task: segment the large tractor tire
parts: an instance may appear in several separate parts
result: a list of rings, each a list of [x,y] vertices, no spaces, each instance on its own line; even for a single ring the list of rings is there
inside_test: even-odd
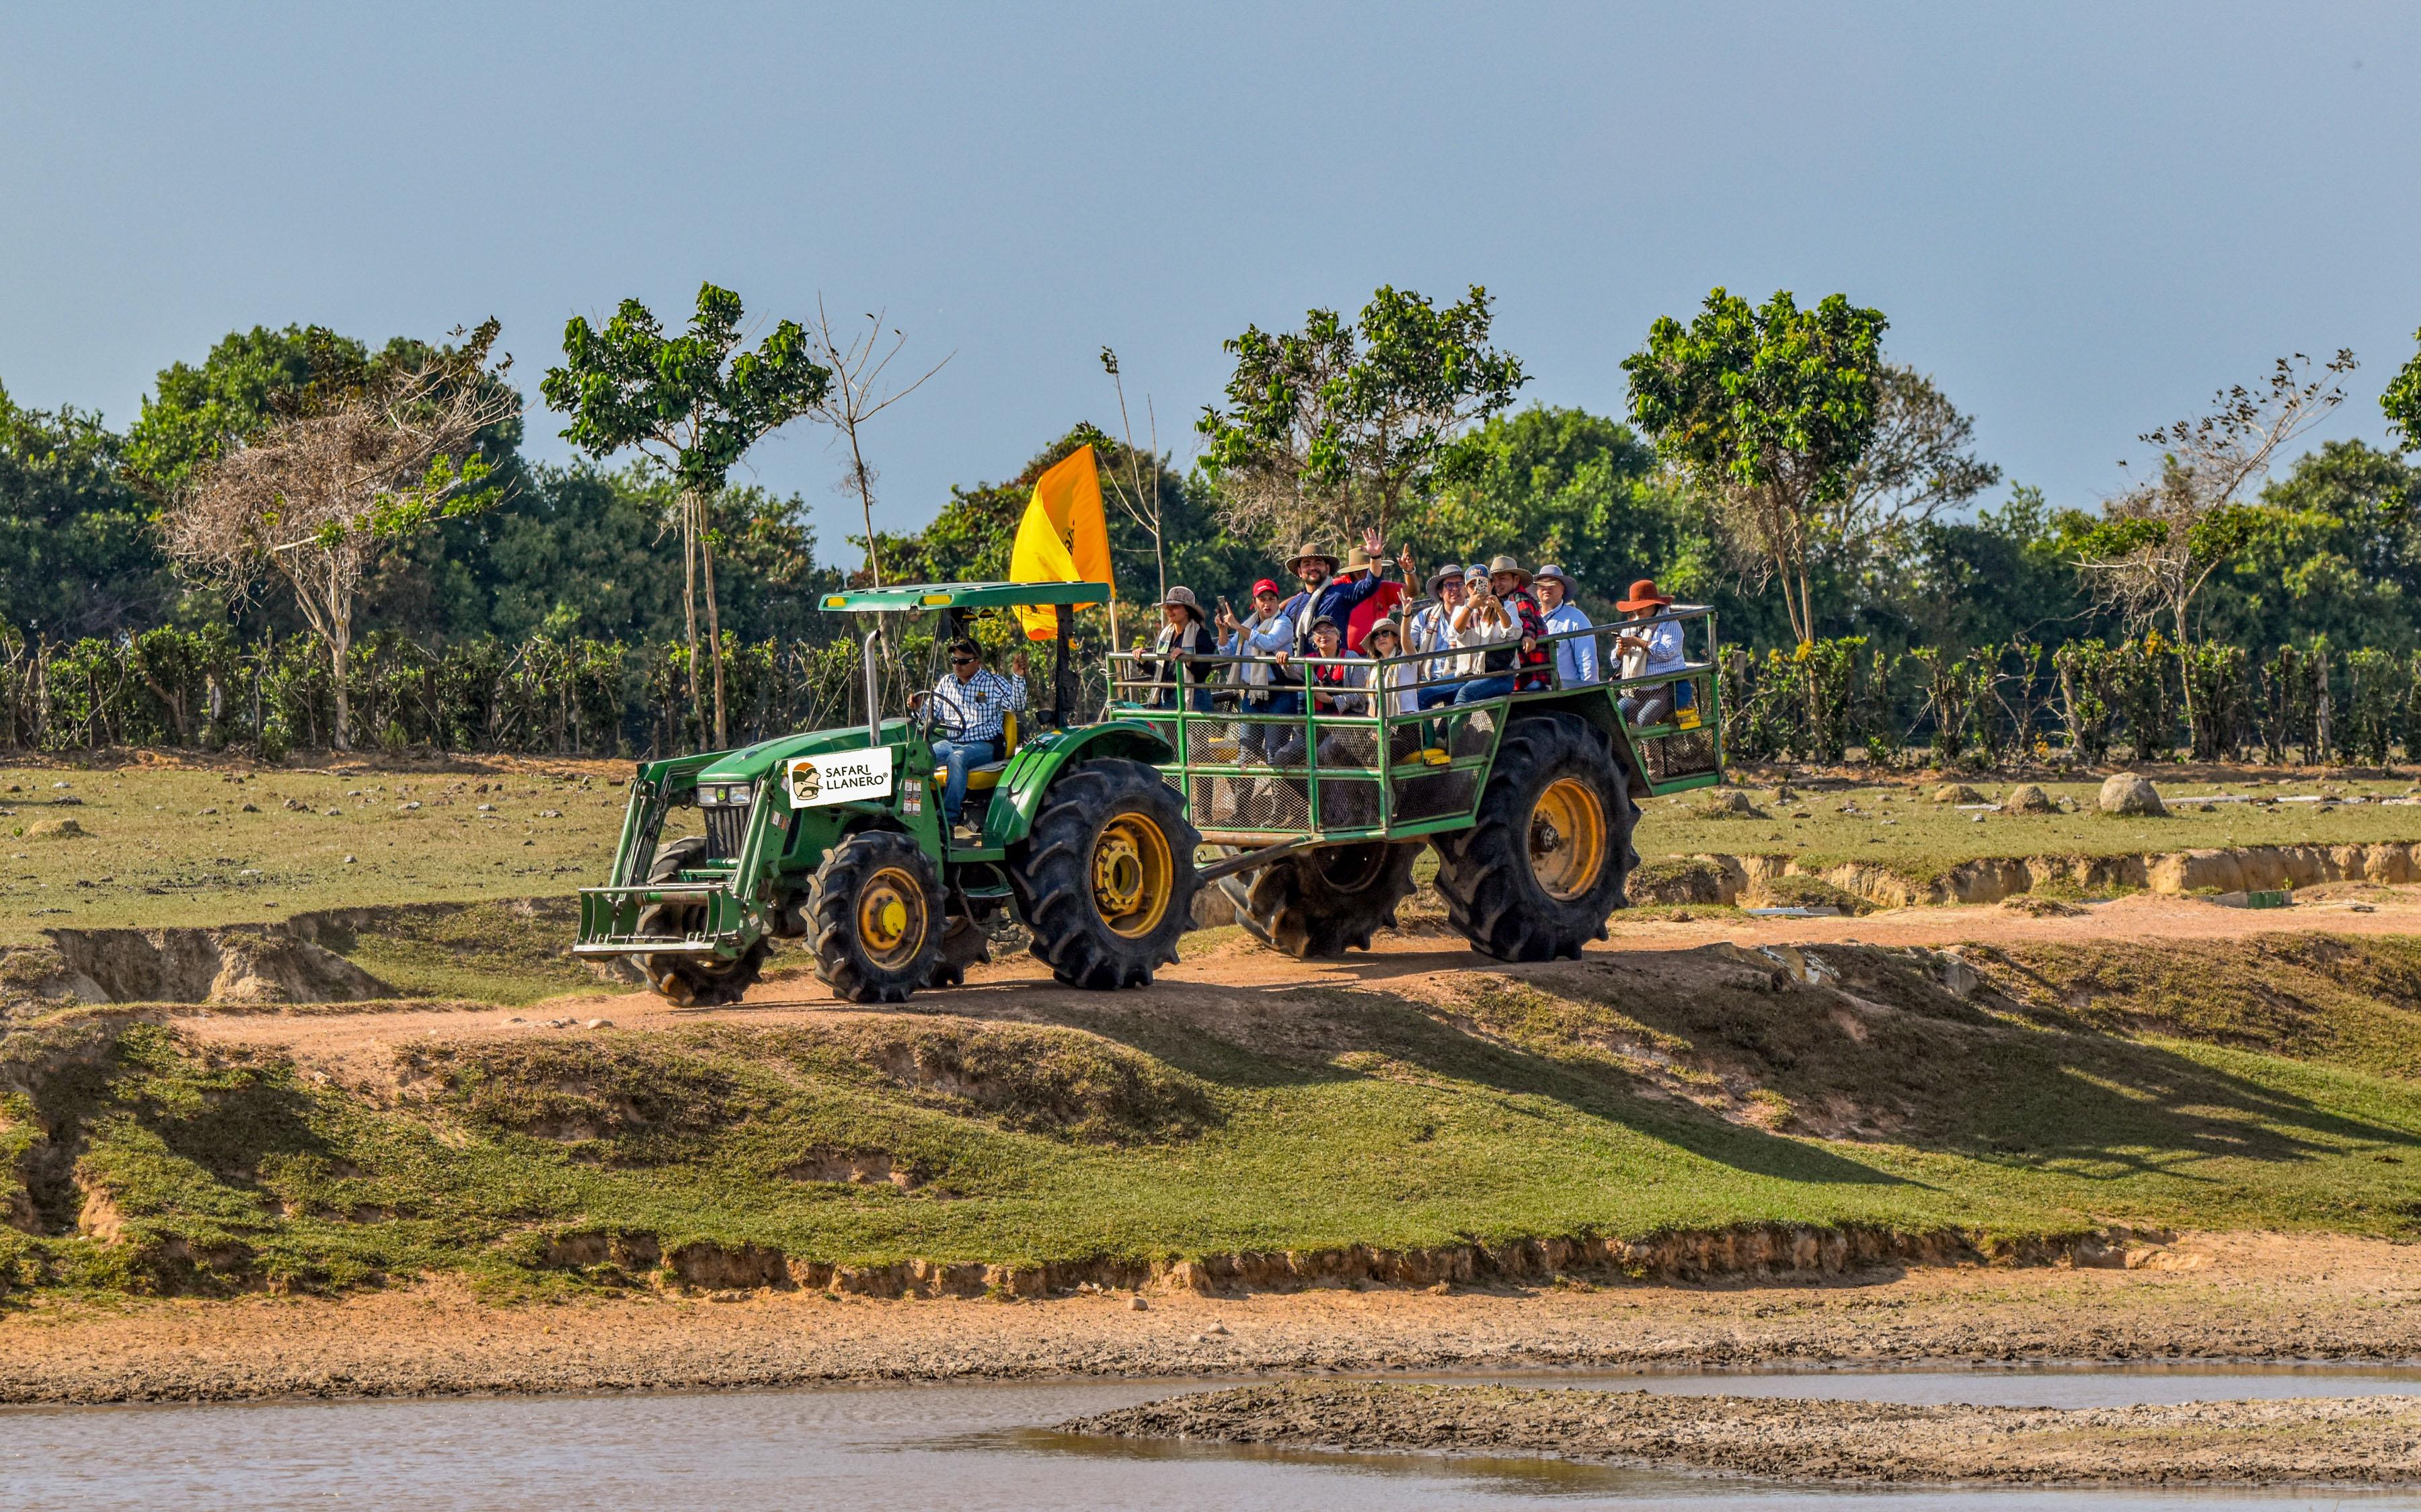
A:
[[[1059,981],[1093,990],[1148,986],[1158,966],[1176,963],[1178,939],[1191,925],[1195,895],[1199,885],[1193,860],[1199,837],[1178,793],[1150,767],[1126,758],[1103,757],[1084,761],[1063,772],[1050,787],[1025,841],[1010,854],[1007,870],[1020,916],[1033,935],[1031,953],[1049,965]]]
[[[659,993],[679,1005],[713,1006],[738,1002],[758,978],[771,948],[771,941],[761,938],[739,958],[728,961],[688,956],[633,956],[632,960]],[[704,904],[657,904],[643,912],[636,924],[641,934],[684,936],[704,924]],[[673,842],[657,853],[646,878],[649,883],[674,881],[681,871],[702,865],[709,857],[708,839],[692,835]]]
[[[809,882],[804,911],[817,974],[839,998],[855,1003],[899,1003],[932,979],[945,928],[940,872],[933,859],[910,835],[889,831],[866,831],[850,836],[830,850]]]
[[[1521,962],[1579,957],[1587,942],[1607,938],[1606,918],[1622,903],[1624,883],[1635,857],[1630,840],[1633,810],[1624,774],[1602,735],[1574,715],[1554,713],[1515,719],[1504,735],[1471,828],[1436,837],[1440,865],[1436,881],[1452,926],[1476,948],[1500,959]]]
[[[1333,958],[1355,948],[1368,950],[1375,930],[1395,926],[1398,906],[1415,890],[1413,870],[1423,842],[1374,842],[1324,848],[1279,860],[1252,871],[1222,877],[1214,883],[1234,905],[1238,923],[1257,940],[1297,959]]]

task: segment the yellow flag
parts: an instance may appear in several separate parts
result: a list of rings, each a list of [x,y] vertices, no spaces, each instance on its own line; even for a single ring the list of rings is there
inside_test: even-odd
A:
[[[1015,583],[1098,581],[1114,586],[1104,509],[1094,449],[1086,444],[1039,476],[1013,544],[1009,577]],[[1048,640],[1056,636],[1056,609],[1045,606],[1020,606],[1017,611],[1029,640]]]

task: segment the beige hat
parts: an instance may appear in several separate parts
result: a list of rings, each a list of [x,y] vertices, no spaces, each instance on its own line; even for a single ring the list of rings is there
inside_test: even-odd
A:
[[[1340,561],[1335,555],[1314,544],[1306,542],[1288,560],[1289,570],[1298,570],[1301,563],[1305,560],[1314,559],[1324,561],[1333,573],[1337,568]]]
[[[1343,571],[1367,571],[1372,569],[1373,564],[1372,559],[1367,550],[1357,545],[1349,550],[1343,564]]]
[[[1161,602],[1163,607],[1173,606],[1182,607],[1192,613],[1196,619],[1204,618],[1202,607],[1190,587],[1179,585],[1170,589]]]
[[[1488,570],[1492,578],[1498,573],[1510,573],[1517,576],[1522,586],[1526,586],[1532,582],[1532,575],[1521,567],[1517,559],[1509,554],[1501,554],[1492,558],[1488,565]]]

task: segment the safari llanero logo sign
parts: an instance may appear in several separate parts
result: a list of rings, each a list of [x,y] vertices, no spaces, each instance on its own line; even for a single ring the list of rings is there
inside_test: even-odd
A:
[[[892,791],[894,750],[888,746],[867,750],[794,757],[788,763],[788,779],[792,807],[807,807],[883,798]]]

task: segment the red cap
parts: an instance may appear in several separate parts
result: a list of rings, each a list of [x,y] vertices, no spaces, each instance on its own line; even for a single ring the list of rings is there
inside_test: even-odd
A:
[[[1265,578],[1254,584],[1253,594],[1255,598],[1263,593],[1279,594],[1280,590],[1277,584],[1273,580]]]

